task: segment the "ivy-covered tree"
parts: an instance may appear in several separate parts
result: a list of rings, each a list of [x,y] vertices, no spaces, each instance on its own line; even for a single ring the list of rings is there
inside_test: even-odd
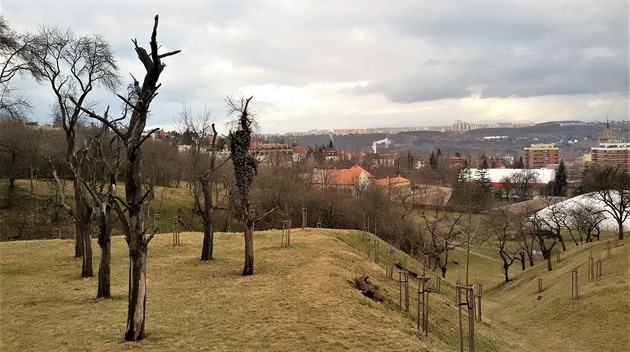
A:
[[[245,276],[254,274],[254,252],[253,229],[254,223],[261,219],[276,208],[269,211],[261,216],[257,217],[251,206],[249,194],[255,173],[256,175],[257,164],[255,156],[250,153],[251,137],[255,121],[254,116],[250,113],[250,109],[249,105],[253,97],[245,98],[241,97],[240,99],[227,98],[226,101],[230,115],[236,115],[234,123],[234,128],[229,132],[230,148],[230,156],[232,160],[235,180],[242,217],[245,224],[244,232],[245,252],[244,268],[242,274]]]

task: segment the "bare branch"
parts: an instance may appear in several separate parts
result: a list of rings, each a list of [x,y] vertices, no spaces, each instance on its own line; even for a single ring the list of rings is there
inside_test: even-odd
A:
[[[169,52],[162,54],[161,53],[158,57],[161,59],[165,57],[166,57],[170,56],[175,55],[181,52],[181,50],[177,50]]]

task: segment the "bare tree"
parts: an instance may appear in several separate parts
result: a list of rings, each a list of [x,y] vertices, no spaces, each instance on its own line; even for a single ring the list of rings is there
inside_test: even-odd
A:
[[[464,215],[463,213],[454,213],[452,214],[435,210],[435,212],[424,211],[420,214],[426,231],[421,238],[421,246],[420,250],[425,256],[429,258],[434,270],[440,268],[442,277],[446,278],[448,259],[450,251],[465,244],[458,240],[459,232],[457,228]]]
[[[516,233],[516,237],[518,241],[520,246],[523,250],[519,253],[521,257],[522,270],[525,270],[525,265],[524,254],[527,255],[530,267],[534,266],[533,254],[534,246],[536,242],[536,236],[533,235],[529,221],[526,217],[517,215],[514,220],[514,224]]]
[[[117,178],[122,164],[121,155],[121,140],[117,137],[107,133],[107,126],[103,124],[98,134],[89,141],[88,149],[87,178],[82,178],[81,180],[93,199],[93,207],[97,213],[98,233],[98,242],[101,252],[98,274],[97,298],[111,298],[110,282],[111,272],[110,268],[111,256],[111,234],[115,218],[113,209],[116,193]]]
[[[618,225],[618,238],[623,241],[624,235],[624,223],[630,216],[630,174],[622,169],[620,165],[612,167],[593,168],[585,175],[582,186],[582,190],[586,192],[594,192],[592,199],[601,203],[605,206],[604,210],[614,218]]]
[[[159,17],[156,14],[150,41],[150,52],[139,46],[137,40],[133,40],[135,50],[146,71],[142,84],[134,79],[133,88],[135,92],[134,99],[130,100],[122,96],[118,95],[133,111],[125,130],[118,125],[120,119],[110,120],[107,115],[101,116],[85,108],[80,109],[109,127],[122,142],[126,153],[125,201],[116,196],[112,195],[117,201],[113,205],[121,222],[128,246],[130,263],[127,325],[124,339],[131,341],[140,340],[144,338],[146,298],[146,266],[148,245],[155,234],[157,229],[147,236],[147,229],[145,225],[145,205],[149,192],[143,190],[141,170],[142,158],[141,146],[157,129],[144,133],[150,105],[155,97],[160,86],[158,81],[163,70],[166,65],[162,62],[163,58],[177,54],[180,50],[158,54],[157,31]],[[76,101],[77,107],[81,104]]]
[[[583,234],[586,236],[585,241],[587,243],[592,242],[595,236],[599,241],[600,235],[600,225],[605,219],[604,210],[597,210],[595,206],[587,203],[583,204],[579,203],[570,210],[570,216],[574,225],[577,229],[580,237],[580,242],[583,242]]]
[[[201,260],[213,260],[214,213],[213,188],[216,184],[216,171],[229,159],[225,159],[217,166],[217,152],[216,147],[218,139],[218,134],[215,127],[215,124],[210,122],[211,114],[209,110],[205,109],[204,113],[195,119],[191,110],[184,105],[177,122],[181,130],[189,131],[193,139],[193,143],[189,152],[190,156],[189,164],[191,171],[196,211],[202,216],[204,232],[201,254]],[[203,206],[202,203],[200,192],[203,196]]]
[[[543,223],[537,214],[536,214],[530,218],[530,223],[532,226],[532,235],[535,239],[539,246],[543,256],[543,258],[547,260],[547,265],[548,271],[552,271],[552,263],[551,258],[553,249],[558,242],[559,244],[557,233],[553,231],[546,229],[541,228]]]
[[[514,173],[509,176],[509,182],[517,197],[521,199],[529,198],[531,194],[533,184],[537,183],[539,179],[538,174],[535,170],[527,169],[522,170]]]
[[[563,251],[566,251],[566,246],[564,240],[562,236],[562,229],[564,228],[567,221],[568,213],[565,209],[564,203],[556,203],[546,208],[540,212],[536,218],[540,225],[545,226],[554,234],[554,238],[558,239],[560,241]]]
[[[0,63],[0,115],[9,116],[16,118],[25,116],[27,112],[31,110],[31,106],[25,97],[15,91],[11,85],[11,81],[17,75],[28,71],[29,66],[24,57],[32,40],[32,36],[18,34],[11,29],[8,23],[2,15],[0,15],[0,56],[2,60]]]
[[[112,91],[119,85],[118,69],[109,44],[101,37],[96,35],[77,37],[69,30],[42,27],[34,38],[26,55],[31,74],[37,81],[49,84],[56,99],[56,105],[66,140],[66,155],[72,174],[74,193],[74,207],[66,207],[74,221],[77,235],[75,242],[75,257],[83,256],[82,276],[92,276],[91,240],[90,225],[92,213],[86,190],[79,180],[82,176],[85,158],[81,154],[81,144],[78,136],[82,114],[80,107],[88,104],[88,96],[98,84]],[[77,103],[72,104],[70,99]]]
[[[241,97],[240,99],[227,98],[226,101],[230,115],[236,115],[235,122],[235,127],[229,132],[230,148],[230,155],[232,162],[234,171],[236,188],[238,192],[241,212],[245,225],[244,233],[245,247],[245,253],[244,268],[242,274],[245,276],[254,274],[254,253],[253,230],[254,223],[273,211],[275,207],[261,216],[257,216],[251,207],[249,194],[257,166],[256,158],[250,154],[251,136],[255,121],[254,116],[250,113],[250,109],[249,105],[253,97],[245,98]]]
[[[489,222],[487,227],[494,233],[496,241],[494,244],[499,250],[499,255],[503,262],[502,266],[504,274],[505,282],[509,282],[509,268],[513,265],[515,261],[521,261],[522,265],[524,262],[523,248],[521,247],[516,250],[511,250],[507,247],[509,243],[515,236],[513,216],[505,209],[499,210],[501,211],[491,213],[489,217],[487,218]]]
[[[38,131],[27,126],[25,119],[8,115],[0,116],[0,175],[8,180],[8,190],[6,197],[5,204],[9,207],[13,206],[13,200],[15,193],[15,182],[18,177],[26,177],[33,166],[38,150]]]

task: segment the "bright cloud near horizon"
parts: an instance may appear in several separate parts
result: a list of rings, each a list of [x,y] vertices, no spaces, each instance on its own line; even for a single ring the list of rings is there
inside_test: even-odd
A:
[[[158,42],[164,51],[182,49],[181,54],[164,59],[167,66],[162,75],[162,89],[152,105],[151,127],[175,128],[174,119],[185,104],[201,114],[207,106],[219,126],[226,122],[225,96],[253,95],[262,133],[279,133],[317,129],[445,125],[459,119],[470,123],[507,122],[539,122],[557,120],[629,120],[629,1],[393,1],[300,2],[222,1],[4,1],[0,6],[1,13],[15,31],[36,33],[40,25],[69,28],[79,35],[99,33],[112,45],[123,79],[142,76],[143,69],[133,50],[131,38],[137,38],[141,46],[148,46],[154,15],[159,14]],[[16,86],[35,106],[33,119],[48,122],[53,98],[49,88],[24,77]],[[112,93],[100,90],[93,95],[102,109],[121,106]]]

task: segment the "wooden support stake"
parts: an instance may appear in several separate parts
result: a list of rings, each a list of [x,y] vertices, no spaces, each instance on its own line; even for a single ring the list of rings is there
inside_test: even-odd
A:
[[[481,284],[478,285],[477,302],[477,320],[481,322],[482,320],[482,303],[483,285]]]
[[[380,254],[379,249],[379,243],[378,239],[374,239],[374,261],[377,265],[379,262],[379,258]]]
[[[399,271],[399,305],[401,310],[402,310],[403,300],[403,292],[404,294],[405,312],[409,312],[409,306],[408,283],[408,272],[406,271]]]
[[[542,278],[539,278],[538,281],[538,293],[542,293],[543,289],[543,285]]]
[[[594,258],[591,256],[587,259],[589,260],[588,265],[588,276],[587,280],[590,281],[594,280],[595,276]]]
[[[387,266],[386,275],[388,279],[392,279],[393,277],[393,270],[395,258],[395,249],[391,247],[387,249]]]
[[[556,252],[556,257],[557,263],[560,263],[560,252]]]
[[[579,297],[578,284],[578,272],[577,268],[574,268],[572,271],[572,299],[576,299]]]
[[[304,207],[302,209],[302,230],[305,230],[307,226],[307,209],[308,208]]]
[[[289,247],[290,245],[291,225],[291,221],[283,221],[281,247]]]
[[[599,259],[597,260],[596,277],[597,278],[601,278],[602,274],[602,261],[603,260]]]
[[[611,258],[612,257],[611,250],[611,242],[612,241],[608,240],[607,245],[607,258]]]
[[[419,281],[418,286],[418,296],[417,305],[418,309],[417,324],[417,328],[418,330],[422,329],[426,336],[428,336],[428,324],[429,302],[429,291],[426,286],[427,282],[431,278],[422,276],[423,277],[418,277]]]
[[[173,245],[178,245],[180,244],[179,237],[179,217],[173,217],[172,220],[172,224],[173,230],[172,228],[173,234]]]
[[[474,332],[475,310],[475,302],[474,285],[468,286],[466,285],[456,284],[456,299],[458,307],[460,342],[460,352],[464,351],[464,340],[462,312],[463,306],[467,306],[468,320],[468,326],[469,330],[468,335],[468,351],[474,352]],[[466,296],[466,301],[462,301],[462,295]]]

